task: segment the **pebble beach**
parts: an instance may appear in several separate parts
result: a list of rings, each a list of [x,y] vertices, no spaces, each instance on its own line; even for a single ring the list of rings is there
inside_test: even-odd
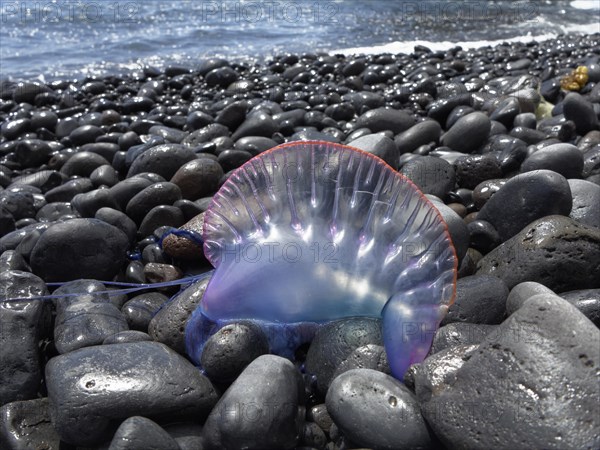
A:
[[[439,51],[417,44],[410,53],[351,55],[332,53],[283,53],[261,62],[208,57],[190,66],[145,67],[122,74],[49,81],[2,80],[0,93],[0,449],[321,449],[412,449],[495,448],[600,449],[600,37],[597,33],[468,49],[458,46]],[[456,299],[434,335],[430,354],[399,381],[390,375],[379,319],[355,317],[328,323],[291,360],[272,354],[261,328],[247,321],[226,325],[209,339],[201,356],[202,371],[192,363],[185,346],[185,326],[201,300],[209,278],[200,276],[212,269],[202,252],[203,215],[215,194],[236,168],[273,147],[298,140],[340,143],[371,153],[411,180],[432,202],[447,224],[459,262]]]

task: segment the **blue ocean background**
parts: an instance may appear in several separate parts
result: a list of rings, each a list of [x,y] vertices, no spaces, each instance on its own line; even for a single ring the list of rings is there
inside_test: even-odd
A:
[[[46,81],[62,78],[79,78],[123,73],[146,66],[163,67],[173,64],[194,67],[202,58],[215,57],[261,61],[282,53],[322,52],[349,53],[410,52],[416,43],[435,49],[461,45],[466,48],[493,44],[504,41],[542,40],[566,33],[600,33],[600,0],[554,1],[429,1],[357,0],[333,1],[318,0],[264,1],[231,0],[217,1],[179,1],[157,0],[107,1],[37,0],[35,1],[0,1],[0,79],[38,79]]]

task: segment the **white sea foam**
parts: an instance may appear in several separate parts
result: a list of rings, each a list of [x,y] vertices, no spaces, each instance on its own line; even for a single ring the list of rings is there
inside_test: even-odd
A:
[[[392,54],[405,53],[412,53],[416,45],[424,46],[434,51],[443,51],[460,45],[464,49],[468,49],[499,45],[505,42],[520,42],[525,43],[533,41],[541,42],[547,40],[556,38],[560,34],[589,34],[600,33],[600,23],[591,23],[589,24],[562,26],[558,27],[557,32],[535,35],[529,34],[512,38],[493,40],[480,40],[459,42],[443,41],[428,41],[424,40],[406,41],[397,41],[379,45],[360,47],[336,49],[331,51],[332,54],[342,54],[346,55],[359,54],[379,54],[388,53]]]
[[[600,1],[598,0],[575,0],[570,3],[571,7],[576,9],[591,10],[593,9],[600,10]]]

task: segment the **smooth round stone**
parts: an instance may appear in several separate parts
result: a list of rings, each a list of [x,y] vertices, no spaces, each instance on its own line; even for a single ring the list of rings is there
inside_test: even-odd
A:
[[[300,374],[289,360],[273,355],[262,355],[250,363],[218,401],[206,421],[203,430],[206,450],[229,448],[290,449],[296,447],[302,427],[304,413],[302,381]]]
[[[227,383],[237,378],[248,365],[258,357],[269,352],[269,345],[266,337],[259,327],[249,322],[241,322],[226,325],[209,338],[204,346],[200,360],[202,368],[207,376],[216,383]]]
[[[123,421],[117,430],[110,444],[108,450],[130,450],[134,449],[157,450],[179,450],[180,448],[177,442],[162,428],[156,423],[149,419],[139,416],[133,416]]]
[[[102,345],[117,344],[128,343],[133,342],[152,341],[151,337],[146,333],[141,331],[135,330],[124,330],[126,331],[121,331],[106,337],[102,343]]]
[[[39,94],[52,92],[52,89],[41,82],[37,81],[22,81],[17,83],[13,92],[13,100],[17,103],[28,103],[32,105],[34,104],[35,98]]]
[[[441,198],[445,198],[447,194],[455,188],[455,171],[452,165],[446,161],[440,158],[429,156],[421,156],[413,159],[402,166],[400,173],[408,178],[425,194],[431,194]]]
[[[231,136],[234,142],[241,138],[249,136],[259,136],[271,138],[273,134],[279,130],[279,126],[272,116],[265,112],[261,111],[248,115],[244,121]]]
[[[577,134],[584,135],[590,131],[599,129],[599,122],[593,106],[589,101],[579,94],[574,92],[570,92],[566,96],[562,103],[565,118],[574,122],[576,126]]]
[[[120,150],[119,146],[115,143],[111,142],[94,142],[96,143],[91,143],[81,146],[80,151],[84,151],[98,154],[103,157],[109,161],[112,161],[116,153]]]
[[[89,177],[95,169],[101,166],[110,165],[108,161],[99,154],[84,151],[76,153],[67,160],[65,164],[61,167],[60,172],[67,176],[77,175],[83,177]]]
[[[89,124],[87,125],[83,125],[76,128],[70,132],[69,137],[70,141],[76,146],[80,146],[89,143],[95,142],[96,138],[97,138],[105,133],[100,127],[93,125]]]
[[[96,187],[103,186],[111,187],[115,185],[119,182],[119,178],[118,174],[115,170],[111,165],[104,165],[95,169],[90,175],[90,180]]]
[[[8,140],[14,140],[31,129],[31,120],[28,118],[21,118],[17,119],[3,122],[0,128],[0,133]]]
[[[179,144],[170,143],[155,146],[145,151],[134,160],[129,169],[127,176],[129,178],[134,175],[146,172],[155,173],[160,175],[165,179],[171,179],[172,177],[182,165],[197,158],[192,149]]]
[[[506,128],[512,128],[515,119],[520,112],[520,108],[519,103],[517,99],[513,97],[509,97],[497,103],[498,105],[495,110],[491,113],[490,118],[491,120],[501,122]]]
[[[192,417],[201,421],[215,405],[218,397],[210,381],[185,359],[166,346],[156,342],[136,342],[114,345],[104,345],[85,348],[52,358],[46,366],[46,377],[52,422],[62,440],[74,445],[88,447],[97,445],[111,437],[114,421],[141,414],[154,417],[176,413],[180,417]],[[67,409],[64,404],[71,405]]]
[[[502,279],[510,289],[524,281],[536,281],[559,293],[565,291],[600,287],[600,230],[580,223],[568,217],[556,215],[551,215],[533,222],[516,235],[483,257],[478,266],[478,274],[489,274]]]
[[[146,214],[154,207],[164,205],[171,205],[176,201],[181,199],[181,192],[178,186],[169,182],[158,182],[150,185],[142,190],[130,199],[126,207],[125,211],[128,216],[137,223],[141,223]]]
[[[146,214],[139,227],[138,231],[141,236],[147,236],[153,233],[155,229],[161,226],[179,227],[184,224],[185,219],[181,210],[174,206],[164,205],[160,205],[153,208]]]
[[[459,263],[462,261],[467,251],[469,244],[469,231],[465,222],[455,211],[446,205],[438,201],[434,201],[433,204],[440,213],[448,228],[452,242],[455,248]]]
[[[39,188],[44,193],[48,192],[48,191],[61,185],[61,183],[67,178],[60,173],[54,170],[42,170],[31,174],[19,176],[14,178],[10,186],[19,185],[19,184],[33,186]]]
[[[537,125],[537,121],[536,117],[534,113],[521,113],[515,116],[512,126],[518,127],[517,126],[528,128],[535,129]]]
[[[225,126],[217,123],[213,123],[208,125],[189,134],[181,143],[186,146],[191,148],[196,147],[204,143],[212,141],[217,138],[222,137],[226,137],[230,135],[230,130]]]
[[[49,403],[47,397],[23,401],[17,401],[5,404],[0,409],[0,447],[7,449],[21,450],[36,449],[58,449],[60,446],[60,438],[54,429],[49,415],[48,408]]]
[[[304,425],[300,442],[301,446],[296,448],[304,449],[307,448],[313,449],[316,448],[325,448],[328,440],[325,433],[316,423],[312,422],[305,422]]]
[[[345,359],[338,366],[333,376],[333,380],[344,373],[354,369],[372,369],[390,375],[391,371],[388,363],[387,356],[384,347],[376,345],[366,345],[356,349]]]
[[[15,221],[14,217],[10,211],[6,208],[0,205],[0,237],[4,236],[9,233],[15,230]]]
[[[78,194],[88,192],[94,188],[93,183],[87,178],[77,178],[68,181],[61,185],[51,189],[45,193],[45,197],[48,202],[69,202]]]
[[[82,278],[89,278],[103,280],[111,280],[120,270],[126,261],[128,245],[128,238],[122,231],[115,227],[97,219],[72,219],[53,225],[45,231],[37,242],[31,254],[30,262],[33,272],[48,282],[67,281]]]
[[[422,362],[411,366],[405,376],[406,383],[408,388],[414,391],[417,384],[420,386],[428,386],[432,389],[443,389],[452,383],[452,379],[456,373],[477,349],[478,345],[466,345],[455,345],[430,355]]]
[[[147,187],[154,183],[150,180],[141,176],[134,176],[136,177],[124,179],[109,189],[113,197],[121,210],[125,210],[128,202],[137,194]]]
[[[410,114],[405,111],[381,107],[382,108],[371,109],[360,116],[356,121],[355,128],[368,128],[374,133],[389,130],[394,134],[399,134],[413,126],[415,122],[414,118]]]
[[[365,151],[381,158],[396,171],[398,169],[399,153],[398,149],[393,140],[381,133],[373,134],[360,137],[348,143],[349,146]]]
[[[168,235],[163,239],[162,244],[163,251],[172,257],[184,260],[197,261],[205,261],[203,250],[203,244],[200,239],[192,237],[195,236],[200,237],[203,233],[204,214],[202,213],[189,220],[186,224],[182,225],[180,229],[183,233],[178,234],[174,233]],[[193,234],[193,236],[186,235],[188,232]]]
[[[14,154],[17,161],[23,168],[36,167],[48,162],[52,150],[48,143],[39,139],[25,139],[18,142]]]
[[[502,243],[499,235],[496,229],[487,221],[477,219],[467,224],[469,232],[469,246],[483,254],[487,254],[488,253]]]
[[[600,228],[600,186],[594,183],[588,181],[575,179],[568,180],[571,192],[573,204],[570,215],[570,217],[584,224]]]
[[[212,116],[202,111],[194,111],[189,113],[186,119],[186,126],[188,131],[194,131],[204,127],[214,122],[214,120]]]
[[[217,161],[220,166],[221,166],[223,171],[228,172],[236,169],[254,157],[249,152],[241,150],[236,150],[232,149],[230,150],[226,150],[219,153]]]
[[[48,295],[48,290],[43,280],[31,273],[12,270],[8,270],[0,273],[0,322],[2,329],[0,335],[0,359],[2,363],[0,367],[0,404],[4,404],[18,400],[26,400],[36,398],[42,378],[43,370],[40,350],[38,343],[47,337],[51,316],[50,304],[36,299],[28,300],[28,298]],[[15,298],[23,298],[23,301],[4,301]]]
[[[163,425],[163,427],[175,440],[178,444],[180,450],[197,450],[203,448],[202,425],[192,420],[191,421],[172,423]]]
[[[72,198],[71,205],[75,211],[76,211],[83,217],[88,217],[86,218],[94,217],[98,210],[105,207],[113,209],[118,209],[119,207],[114,199],[110,190],[106,189],[97,189],[92,191],[80,194],[78,194]]]
[[[430,352],[430,356],[451,347],[467,345],[476,345],[483,341],[485,337],[491,333],[494,333],[498,326],[494,325],[479,324],[464,322],[454,322],[440,327],[435,334]]]
[[[276,141],[267,137],[257,136],[246,136],[248,137],[241,138],[234,143],[234,148],[238,150],[243,150],[248,152],[255,156],[278,145]]]
[[[561,174],[566,178],[577,178],[582,175],[583,167],[583,155],[577,147],[571,144],[561,143],[545,147],[536,151],[530,156],[525,159],[521,166],[521,172],[528,172],[541,169],[550,170]]]
[[[156,341],[164,343],[174,350],[181,354],[185,354],[185,327],[190,316],[197,307],[201,300],[209,280],[209,277],[196,282],[187,288],[169,302],[164,304],[160,310],[153,316],[148,327],[148,334]]]
[[[130,329],[134,330],[147,331],[151,320],[163,305],[168,301],[168,297],[161,293],[155,292],[149,292],[137,296],[126,302],[123,306],[121,310],[127,322]]]
[[[382,345],[381,320],[370,318],[350,318],[328,323],[318,330],[310,345],[306,359],[306,372],[315,376],[318,390],[322,393],[326,393],[337,367],[356,349],[369,344]]]
[[[488,155],[468,155],[457,159],[454,163],[454,167],[456,175],[456,181],[457,185],[464,188],[473,189],[482,182],[491,179],[502,177],[502,172],[500,164],[495,157]]]
[[[422,377],[415,377],[415,389],[422,412],[428,423],[444,445],[459,448],[493,448],[499,445],[509,448],[597,448],[600,444],[600,417],[597,413],[598,381],[598,349],[600,345],[600,330],[572,305],[556,296],[542,294],[531,298],[482,341],[476,350],[453,367],[446,364],[439,377],[434,372]],[[452,414],[439,414],[451,407]]]
[[[511,289],[506,302],[506,311],[507,315],[511,315],[517,310],[530,298],[539,294],[554,295],[553,291],[542,284],[530,281],[526,281],[516,285]]]
[[[305,129],[295,133],[289,138],[289,142],[296,141],[311,141],[315,140],[328,142],[339,143],[340,139],[332,135],[312,129]]]
[[[22,271],[29,272],[30,268],[25,260],[22,255],[14,250],[5,250],[0,256],[0,273],[5,271],[12,270]]]
[[[173,265],[164,263],[159,263],[149,262],[144,267],[144,275],[149,283],[163,283],[177,280],[183,278],[183,272],[177,267]]]
[[[600,145],[597,145],[584,153],[584,167],[582,175],[585,179],[591,176],[600,174]]]
[[[442,132],[441,127],[437,121],[433,120],[425,120],[414,125],[405,131],[397,135],[394,139],[396,145],[400,153],[411,153],[421,146],[433,143],[438,143]]]
[[[505,185],[508,179],[489,179],[480,183],[473,189],[472,198],[476,208],[480,210],[491,197],[501,189],[501,187]]]
[[[145,263],[153,262],[162,263],[166,263],[161,247],[158,243],[155,243],[147,245],[143,248],[142,255],[142,261]]]
[[[58,219],[64,215],[69,215],[74,213],[69,202],[53,202],[45,205],[39,209],[36,215],[36,219],[41,222],[47,221],[52,222]]]
[[[327,393],[326,400],[327,410],[342,433],[355,443],[366,448],[428,448],[431,444],[431,438],[425,422],[422,416],[415,395],[399,381],[390,376],[371,369],[355,369],[345,373],[334,379]]]
[[[580,311],[597,326],[600,327],[600,289],[585,289],[583,290],[579,290],[571,291],[560,294],[560,297],[566,300],[574,306]]]
[[[164,126],[159,125],[155,125],[150,128],[149,133],[155,136],[159,136],[163,138],[165,142],[179,144],[187,135],[187,133],[181,130],[175,128]]]
[[[218,113],[214,121],[227,127],[232,131],[234,131],[243,123],[245,119],[248,106],[244,101],[239,101],[230,104]]]
[[[490,133],[491,125],[489,117],[483,113],[479,112],[474,112],[462,117],[442,136],[440,140],[441,144],[459,152],[470,153],[477,149],[485,143]]]
[[[205,76],[206,81],[209,87],[216,87],[214,86],[226,87],[228,86],[237,80],[239,76],[237,72],[232,68],[228,66],[216,68],[207,73]]]
[[[454,303],[450,307],[447,314],[442,321],[442,325],[457,322],[466,322],[480,324],[500,324],[504,319],[506,300],[509,294],[509,290],[503,281],[495,277],[487,275],[474,275],[458,279],[456,286],[456,295]]]
[[[34,205],[34,199],[32,194],[28,192],[17,192],[5,190],[0,192],[0,207],[4,209],[11,214],[15,221],[25,218],[35,217],[36,213],[36,209]]]
[[[128,329],[125,319],[117,307],[113,304],[108,302],[96,303],[85,301],[73,301],[57,313],[54,333],[54,341],[57,351],[62,354],[86,347],[102,344],[105,339],[114,334]]]
[[[137,226],[127,215],[115,209],[107,207],[102,207],[96,211],[94,218],[101,220],[117,228],[125,233],[129,240],[130,244],[134,244],[137,233]]]
[[[498,232],[503,242],[519,232],[530,223],[537,219],[554,214],[567,215],[571,212],[572,200],[569,185],[566,179],[561,175],[555,172],[547,170],[539,170],[521,174],[510,179],[488,200],[478,214],[477,218],[489,222]]]

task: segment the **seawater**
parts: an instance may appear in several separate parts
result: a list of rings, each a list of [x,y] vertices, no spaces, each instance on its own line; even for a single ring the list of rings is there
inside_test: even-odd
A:
[[[49,0],[19,1],[1,0],[0,5],[0,78],[50,80],[120,73],[146,66],[163,67],[174,64],[192,67],[205,57],[217,57],[262,61],[280,53],[324,52],[345,53],[410,52],[416,43],[441,49],[456,45],[472,47],[510,40],[542,40],[566,33],[600,33],[600,2],[596,0],[558,1],[436,1],[350,0],[340,1],[318,0],[225,0],[221,1],[97,0]]]

